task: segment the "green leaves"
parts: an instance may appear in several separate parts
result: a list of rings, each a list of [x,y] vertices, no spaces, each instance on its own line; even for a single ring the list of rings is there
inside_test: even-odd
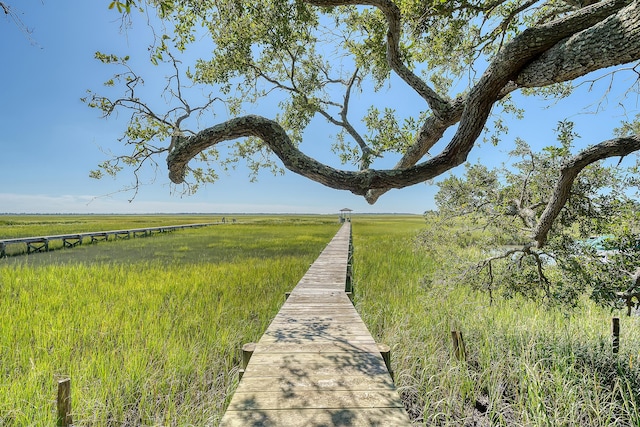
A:
[[[640,134],[640,113],[638,113],[633,120],[623,120],[619,128],[614,129],[614,134],[619,137],[623,137]]]
[[[392,152],[403,153],[406,149],[414,140],[415,134],[417,131],[417,121],[412,118],[405,119],[402,124],[398,123],[398,118],[395,110],[386,107],[382,113],[375,106],[369,108],[367,115],[362,119],[369,132],[366,138],[372,149],[377,152]]]
[[[126,57],[121,58],[113,54],[105,54],[101,52],[97,51],[96,51],[94,55],[95,58],[104,64],[121,63],[125,63],[129,58],[129,56],[124,56]]]
[[[497,170],[489,170],[486,166],[478,165],[465,165],[465,173],[464,177],[451,176],[438,183],[439,190],[435,197],[436,203],[440,212],[450,215],[471,215],[484,214],[488,216],[498,211],[501,203],[500,196],[502,189]]]
[[[558,144],[544,147],[540,152],[534,152],[526,142],[520,139],[515,139],[515,148],[508,154],[517,160],[509,167],[490,169],[483,165],[465,165],[465,173],[462,177],[452,176],[440,182],[436,199],[442,219],[460,217],[458,234],[481,228],[486,234],[476,238],[476,242],[485,252],[471,269],[475,275],[471,280],[491,289],[501,288],[506,295],[517,293],[530,297],[568,306],[574,305],[585,292],[589,292],[594,300],[603,304],[616,304],[616,294],[631,283],[628,272],[636,270],[632,263],[637,261],[639,248],[623,242],[636,242],[640,223],[637,204],[627,192],[626,169],[600,162],[592,164],[583,170],[575,180],[571,189],[571,196],[554,224],[544,250],[530,245],[531,233],[551,197],[561,167],[576,154],[573,145],[578,136],[573,122],[566,120],[558,123],[556,130]],[[576,242],[589,236],[608,233],[622,237],[614,243],[615,249],[604,263],[601,255]],[[471,268],[467,263],[460,263],[458,270]],[[487,243],[493,235],[493,246]]]
[[[509,130],[504,116],[520,117],[522,112],[508,95],[521,86],[551,84],[556,80],[546,76],[538,83],[522,78],[528,69],[545,60],[547,52],[573,31],[582,34],[621,4],[593,12],[582,10],[579,18],[572,16],[577,6],[570,2],[537,3],[526,0],[491,1],[487,0],[401,0],[330,6],[338,2],[324,0],[144,0],[111,1],[110,6],[131,19],[131,5],[139,8],[154,29],[147,59],[159,68],[170,70],[161,97],[167,109],[157,105],[126,57],[97,53],[98,60],[125,68],[104,84],[108,89],[121,87],[126,96],[99,96],[91,92],[86,102],[107,116],[124,108],[133,113],[123,139],[140,146],[139,154],[166,152],[184,135],[194,136],[211,123],[198,123],[196,115],[213,112],[212,102],[224,102],[224,119],[233,119],[247,111],[276,119],[293,143],[290,154],[280,159],[295,171],[291,158],[301,155],[296,149],[314,119],[321,118],[336,128],[311,137],[314,144],[333,139],[332,149],[342,161],[357,164],[360,170],[369,169],[377,157],[400,157],[397,168],[410,168],[420,162],[421,166],[405,172],[378,170],[374,181],[342,180],[333,175],[322,184],[351,190],[372,202],[389,189],[427,180],[454,167],[468,155],[487,119],[486,114],[500,105],[488,139],[497,146]],[[469,169],[469,180],[478,186],[461,205],[493,215],[514,211],[508,220],[531,230],[562,162],[570,157],[576,135],[569,121],[558,125],[559,144],[534,154],[525,143],[516,141],[515,156],[519,159],[512,170],[500,172],[490,185],[482,181],[491,172]],[[266,146],[274,142],[245,139],[232,143],[230,152],[222,155],[224,167],[246,158],[252,179],[262,167],[279,173]],[[595,166],[573,188],[582,201],[560,215],[567,225],[594,206],[588,199],[604,207],[607,198],[589,190],[587,183],[604,182],[610,175]],[[403,84],[415,92],[418,105],[410,112],[397,106],[402,101],[379,90],[390,86],[392,70]],[[440,156],[425,160],[428,152],[459,122],[456,134]],[[574,90],[570,83],[559,83],[546,91],[553,96],[566,96]],[[559,22],[530,32],[525,29],[561,17],[568,28],[558,30]],[[203,98],[194,93],[193,88],[211,88]],[[206,172],[194,169],[196,180],[206,180]],[[628,123],[619,132],[631,132],[635,125]],[[451,187],[449,198],[462,200]],[[235,133],[223,137],[233,141]],[[353,105],[364,100],[366,105]]]
[[[116,8],[119,13],[125,13],[129,14],[131,12],[131,8],[132,6],[136,6],[136,4],[134,0],[127,0],[123,2],[117,0],[111,2],[108,7],[110,10]]]
[[[385,18],[379,10],[366,8],[362,9],[343,8],[344,15],[337,20],[338,25],[344,25],[350,36],[345,40],[344,47],[353,57],[356,65],[366,73],[371,75],[375,83],[376,89],[382,87],[389,77],[391,69],[387,61],[386,50],[386,40],[387,28]]]

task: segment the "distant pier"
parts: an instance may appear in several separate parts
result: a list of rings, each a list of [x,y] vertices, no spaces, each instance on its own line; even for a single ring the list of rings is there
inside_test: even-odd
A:
[[[86,242],[92,243],[103,241],[122,239],[127,239],[133,237],[140,237],[169,232],[182,229],[205,227],[218,224],[219,223],[200,223],[196,224],[190,224],[167,226],[152,227],[121,230],[104,231],[64,234],[60,235],[14,238],[8,239],[0,239],[0,258],[6,257],[8,245],[26,245],[26,254],[42,252],[46,252],[50,250],[50,243],[54,241],[62,241],[62,248],[71,248],[82,244]]]

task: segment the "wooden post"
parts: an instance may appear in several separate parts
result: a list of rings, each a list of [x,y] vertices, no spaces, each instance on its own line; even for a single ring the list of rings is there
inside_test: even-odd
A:
[[[345,292],[353,292],[352,272],[352,266],[351,264],[347,264],[347,270],[345,288]]]
[[[462,361],[466,361],[466,352],[464,343],[462,333],[461,331],[451,330],[451,334],[453,345],[453,350],[455,355],[458,360]]]
[[[71,387],[70,378],[58,380],[57,409],[57,427],[66,427],[72,425],[71,406]]]
[[[390,348],[389,346],[385,344],[377,343],[377,346],[380,353],[388,370],[393,382],[394,379],[394,374],[391,365],[390,352]]]
[[[619,318],[615,317],[613,318],[612,319],[612,349],[614,354],[617,354],[619,352],[620,342],[620,325]]]
[[[256,343],[251,342],[251,343],[244,344],[242,348],[242,367],[239,371],[239,379],[242,379],[242,377],[253,353],[255,351]]]
[[[353,293],[351,292],[346,292],[346,294],[353,305],[354,301],[353,300],[354,296],[353,298]]]

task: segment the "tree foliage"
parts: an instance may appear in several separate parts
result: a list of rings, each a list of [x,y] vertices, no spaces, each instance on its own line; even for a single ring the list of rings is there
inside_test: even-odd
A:
[[[281,166],[330,187],[362,195],[372,204],[388,190],[431,180],[464,163],[485,130],[494,128],[493,142],[503,145],[506,129],[499,113],[522,115],[511,94],[517,90],[530,96],[570,96],[574,84],[589,73],[607,68],[608,76],[625,71],[634,78],[628,89],[638,91],[637,62],[640,58],[640,6],[638,1],[620,0],[587,1],[481,0],[270,0],[257,2],[241,0],[125,0],[109,4],[128,20],[134,19],[138,10],[157,15],[163,26],[149,52],[153,64],[167,64],[174,69],[167,83],[168,112],[153,110],[133,90],[140,81],[124,60],[110,61],[126,68],[114,82],[126,91],[118,100],[92,92],[85,100],[108,116],[123,108],[132,111],[132,124],[141,130],[124,136],[134,150],[102,165],[105,171],[114,172],[124,162],[135,168],[160,154],[167,156],[170,179],[175,183],[213,181],[218,170],[246,158],[253,173],[264,167],[280,172]],[[626,128],[624,134],[574,153],[556,184],[535,232],[535,241],[542,247],[553,222],[560,213],[576,175],[588,165],[603,158],[627,155],[640,149],[638,129]],[[335,153],[338,162],[325,164],[302,153],[300,143],[311,139]],[[211,53],[192,64],[183,64],[178,55],[206,37],[210,41]],[[423,104],[413,113],[400,112],[403,101],[392,96],[399,84],[410,89]],[[334,134],[323,139],[304,133],[315,118],[335,126]],[[193,124],[192,115],[205,112],[210,119],[214,107],[226,117],[217,123]],[[196,105],[181,88],[207,87],[205,98]],[[267,117],[246,112],[260,105],[278,109]],[[359,105],[362,93],[378,95],[374,105]],[[228,156],[216,149],[232,140],[233,148]],[[193,158],[205,161],[204,165],[194,166]]]
[[[441,221],[457,218],[453,226],[430,229],[421,236],[422,246],[434,252],[442,252],[441,246],[464,247],[470,239],[483,249],[471,260],[449,259],[465,282],[474,283],[478,288],[508,295],[515,292],[537,299],[541,297],[551,302],[576,303],[586,291],[597,302],[618,305],[627,297],[640,292],[637,261],[640,257],[640,222],[638,198],[637,164],[624,167],[617,163],[594,162],[585,167],[572,183],[569,197],[553,224],[542,247],[533,239],[537,228],[563,168],[574,159],[576,142],[579,138],[570,121],[562,121],[556,128],[558,142],[535,154],[524,140],[517,140],[511,156],[516,159],[512,166],[492,169],[480,164],[467,165],[464,176],[447,178],[438,184],[440,189],[436,197]],[[589,236],[600,236],[606,244],[598,248],[589,240]]]

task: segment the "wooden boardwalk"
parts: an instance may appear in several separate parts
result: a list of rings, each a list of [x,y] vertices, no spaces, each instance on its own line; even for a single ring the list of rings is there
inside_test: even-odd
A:
[[[410,422],[377,345],[353,306],[345,289],[350,252],[351,224],[346,222],[293,290],[277,315],[255,347],[238,387],[221,422],[221,427],[279,426],[409,426]]]
[[[69,248],[77,246],[88,240],[92,243],[103,241],[108,241],[110,237],[113,239],[126,239],[133,237],[149,236],[158,233],[164,233],[183,229],[204,227],[217,224],[218,223],[200,223],[196,224],[188,224],[130,229],[76,233],[59,235],[27,237],[4,239],[0,239],[0,258],[7,257],[7,246],[26,244],[26,254],[42,252],[46,252],[50,250],[49,243],[55,241],[61,241],[64,248]]]

